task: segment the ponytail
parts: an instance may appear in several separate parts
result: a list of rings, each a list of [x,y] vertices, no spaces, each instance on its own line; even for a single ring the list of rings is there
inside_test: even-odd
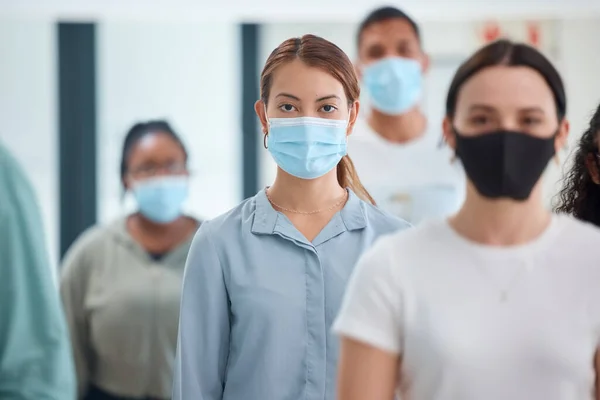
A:
[[[373,205],[377,204],[362,184],[359,178],[353,163],[349,156],[345,155],[340,161],[337,166],[337,177],[339,185],[344,188],[349,188],[361,199]]]

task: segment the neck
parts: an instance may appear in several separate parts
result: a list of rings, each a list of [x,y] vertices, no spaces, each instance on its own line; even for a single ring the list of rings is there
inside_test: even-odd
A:
[[[184,220],[182,216],[178,218],[172,222],[164,224],[155,223],[142,215],[141,213],[138,213],[133,216],[137,225],[143,232],[147,232],[149,235],[154,236],[169,235],[175,230],[180,229],[180,223]]]
[[[382,137],[390,142],[403,144],[424,136],[427,125],[427,120],[419,108],[416,107],[405,113],[398,115],[390,115],[384,114],[373,108],[368,118],[368,125]]]
[[[473,241],[489,245],[502,246],[510,246],[528,243],[542,234],[550,222],[551,216],[543,205],[541,189],[538,185],[527,200],[520,202],[509,200],[493,200],[481,197],[469,183],[466,199],[460,211],[450,219],[450,223],[458,233]]]
[[[324,176],[316,179],[308,180],[297,178],[289,174],[278,168],[277,175],[274,183],[268,190],[270,199],[279,206],[294,210],[305,212],[309,212],[329,207],[345,195],[345,189],[340,186],[337,180],[337,172],[335,168]]]

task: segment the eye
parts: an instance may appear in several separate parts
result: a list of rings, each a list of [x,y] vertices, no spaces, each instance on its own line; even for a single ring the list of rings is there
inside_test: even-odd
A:
[[[489,122],[489,118],[487,116],[483,115],[476,115],[471,118],[471,123],[475,125],[484,125]]]
[[[375,59],[379,59],[385,56],[385,48],[378,44],[369,48],[367,52],[369,58]]]
[[[331,113],[337,110],[337,108],[335,106],[331,105],[323,105],[325,106],[321,107],[321,111],[325,112],[326,113]]]
[[[523,118],[522,123],[529,126],[536,125],[540,124],[542,122],[540,118],[529,116]]]
[[[284,112],[291,112],[296,111],[296,107],[291,104],[287,103],[279,106],[279,109]]]

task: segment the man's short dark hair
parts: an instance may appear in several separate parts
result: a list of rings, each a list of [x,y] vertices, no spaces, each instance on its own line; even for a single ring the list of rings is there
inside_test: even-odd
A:
[[[371,12],[360,24],[357,34],[357,46],[360,46],[363,32],[366,29],[372,25],[377,23],[393,19],[402,19],[409,23],[416,35],[420,43],[421,39],[420,30],[414,19],[400,9],[389,6],[385,6],[377,9]]]

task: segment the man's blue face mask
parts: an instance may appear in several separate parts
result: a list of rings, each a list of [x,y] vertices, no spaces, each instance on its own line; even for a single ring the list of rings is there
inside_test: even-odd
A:
[[[421,98],[423,84],[422,79],[421,64],[417,61],[411,59],[399,57],[387,57],[370,65],[363,70],[363,81],[366,90],[369,96],[369,101],[373,108],[385,114],[392,115],[396,115],[403,114],[416,105]]]
[[[268,120],[269,129],[268,134],[268,149],[276,163],[281,169],[289,174],[302,179],[316,179],[331,171],[347,153],[347,137],[348,121],[308,117],[301,117],[297,118],[274,118]]]

